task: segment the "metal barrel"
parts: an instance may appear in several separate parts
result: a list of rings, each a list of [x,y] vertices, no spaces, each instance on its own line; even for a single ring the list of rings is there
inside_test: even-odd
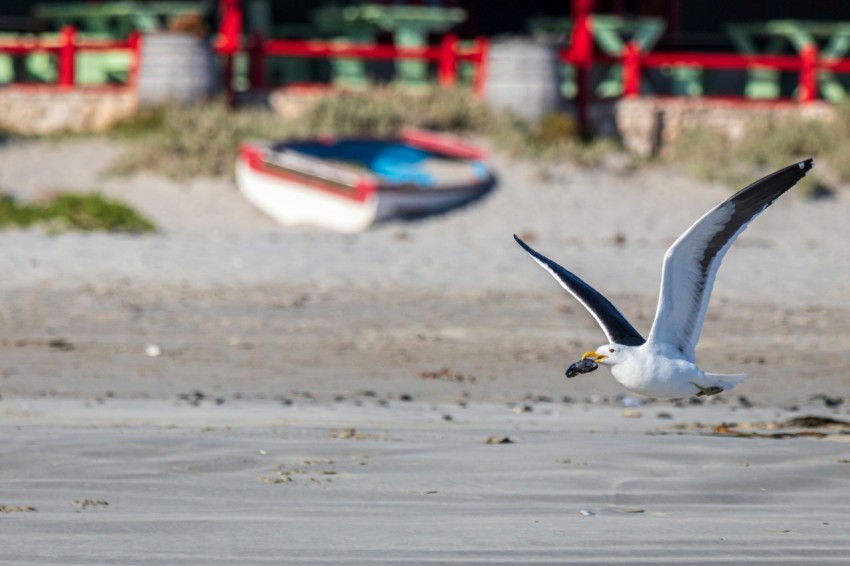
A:
[[[529,120],[535,120],[548,113],[562,108],[563,101],[560,92],[559,67],[556,51],[554,47],[529,40],[495,40],[491,45],[489,52],[485,90],[485,99],[493,108],[510,110],[519,117]]]
[[[188,103],[211,96],[218,90],[218,80],[214,56],[208,41],[193,34],[162,32],[146,34],[142,42],[138,89],[140,106],[149,107],[169,102]]]

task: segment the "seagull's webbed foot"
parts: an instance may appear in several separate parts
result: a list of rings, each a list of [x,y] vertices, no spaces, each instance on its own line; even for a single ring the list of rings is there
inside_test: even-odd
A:
[[[725,390],[721,387],[716,386],[712,387],[703,387],[693,382],[690,383],[699,390],[696,394],[697,397],[706,396],[712,396],[720,393]]]

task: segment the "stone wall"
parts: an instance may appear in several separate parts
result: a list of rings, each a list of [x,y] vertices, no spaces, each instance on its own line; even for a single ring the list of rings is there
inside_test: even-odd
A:
[[[748,101],[744,104],[736,101],[695,98],[651,97],[622,98],[614,106],[614,118],[618,134],[629,151],[643,157],[665,155],[687,129],[696,127],[717,129],[733,140],[741,138],[748,127],[756,121],[795,116],[811,119],[832,119],[835,107],[825,101],[803,104],[769,101]]]
[[[68,131],[80,132],[105,130],[115,123],[136,114],[138,107],[138,99],[135,91],[131,89],[64,89],[53,86],[16,86],[0,87],[0,129],[23,134],[44,134]]]
[[[590,118],[596,133],[619,137],[630,152],[643,157],[665,155],[687,129],[693,127],[716,128],[732,139],[741,137],[750,123],[770,117],[780,119],[784,116],[799,116],[812,119],[830,119],[834,114],[834,106],[825,102],[802,104],[749,101],[745,103],[701,98],[637,97],[595,104],[590,109]],[[23,134],[46,134],[67,131],[101,131],[137,113],[139,106],[136,90],[123,88],[87,89],[64,89],[53,86],[16,86],[0,87],[0,129]],[[292,119],[321,99],[314,93],[298,95],[281,90],[269,95],[265,103],[286,119]]]

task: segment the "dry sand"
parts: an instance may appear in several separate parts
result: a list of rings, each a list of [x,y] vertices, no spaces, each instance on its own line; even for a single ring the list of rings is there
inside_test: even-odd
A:
[[[229,182],[205,179],[182,185],[150,175],[108,180],[98,175],[121,149],[97,139],[57,143],[16,143],[0,147],[0,184],[5,192],[34,199],[58,190],[97,190],[132,202],[164,228],[161,234],[143,237],[5,232],[0,235],[0,349],[0,511],[0,562],[54,564],[482,562],[486,563],[796,563],[805,561],[845,563],[850,552],[850,448],[848,428],[753,428],[746,423],[780,423],[811,413],[850,422],[850,284],[850,197],[810,202],[790,193],[753,224],[730,252],[720,272],[697,356],[704,368],[720,372],[748,371],[750,378],[733,392],[704,405],[645,402],[626,396],[605,370],[566,381],[564,367],[605,340],[593,320],[510,240],[514,231],[604,291],[646,332],[654,312],[663,251],[691,222],[730,193],[727,188],[694,181],[668,168],[652,167],[634,173],[527,165],[497,158],[501,184],[491,196],[467,209],[416,223],[388,224],[353,237],[277,226],[247,205]],[[511,438],[512,444],[485,445],[487,437]]]

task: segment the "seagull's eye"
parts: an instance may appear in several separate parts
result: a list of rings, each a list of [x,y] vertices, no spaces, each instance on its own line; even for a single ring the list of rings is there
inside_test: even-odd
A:
[[[609,348],[609,353],[614,353],[615,351],[615,349],[613,348]]]

